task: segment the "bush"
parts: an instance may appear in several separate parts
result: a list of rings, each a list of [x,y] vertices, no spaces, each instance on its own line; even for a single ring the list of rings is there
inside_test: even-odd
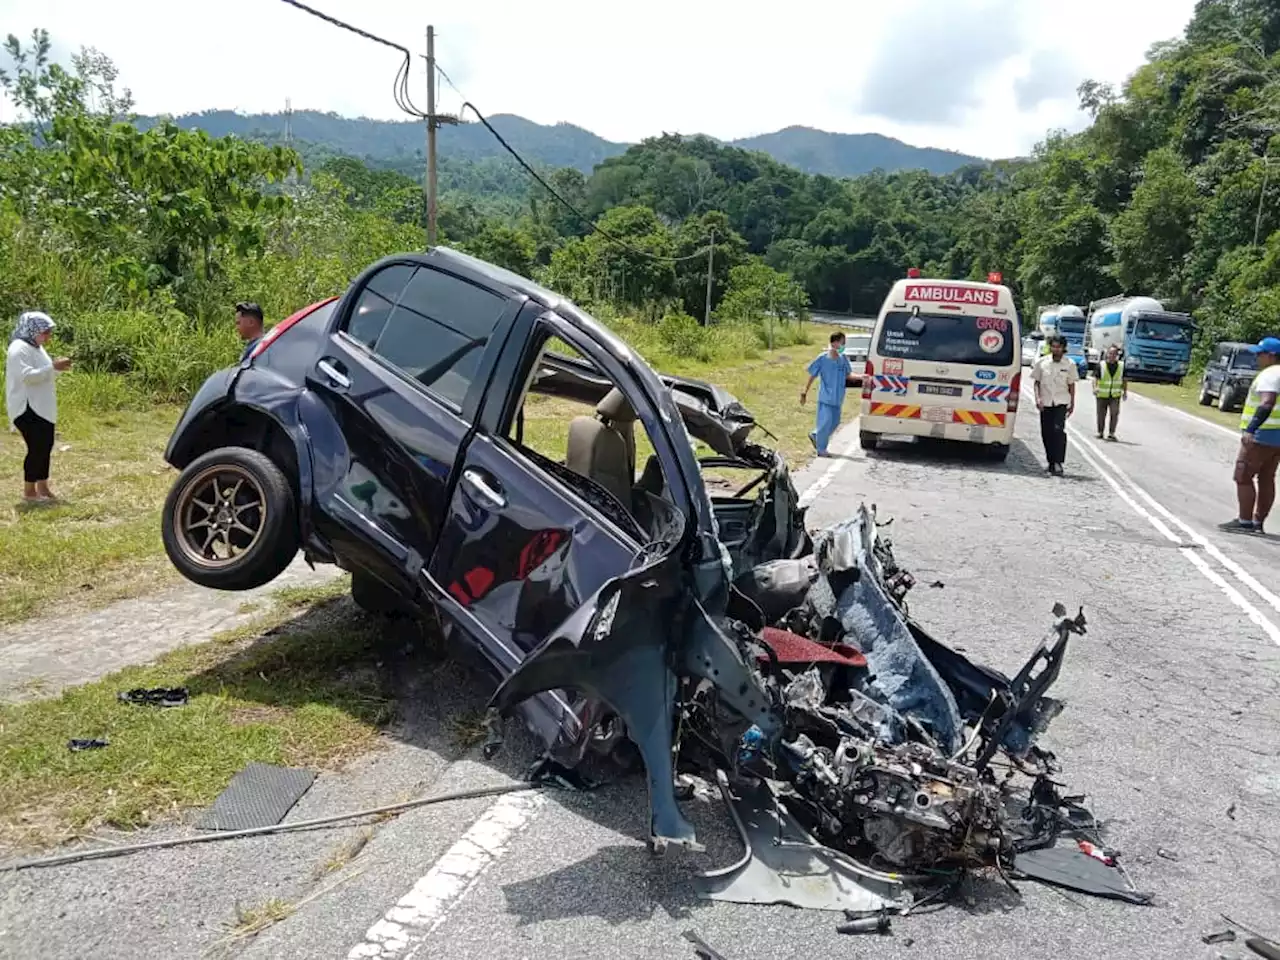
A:
[[[707,330],[692,317],[682,312],[673,312],[665,315],[658,325],[658,334],[666,351],[676,357],[695,359],[701,362],[709,362],[712,358],[708,343]]]
[[[146,310],[100,311],[84,314],[58,326],[59,339],[68,341],[77,372],[90,375],[116,375],[122,377],[130,391],[154,400],[169,402],[187,402],[210,373],[233,362],[238,354],[239,342],[230,322],[204,330],[175,309],[162,309],[158,312]]]

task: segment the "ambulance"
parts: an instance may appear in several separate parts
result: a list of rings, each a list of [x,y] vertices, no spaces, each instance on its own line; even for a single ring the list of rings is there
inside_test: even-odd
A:
[[[995,459],[1005,460],[1012,442],[1021,383],[1021,329],[1012,295],[999,273],[989,274],[987,282],[926,279],[913,267],[906,279],[896,282],[883,304],[874,329],[863,378],[859,438],[864,450],[874,450],[883,435],[903,435],[962,441],[984,445]]]

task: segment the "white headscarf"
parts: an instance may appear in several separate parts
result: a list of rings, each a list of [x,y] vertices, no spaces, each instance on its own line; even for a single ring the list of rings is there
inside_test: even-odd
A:
[[[35,346],[35,337],[40,334],[53,329],[55,325],[53,320],[46,313],[39,311],[26,311],[20,315],[12,334],[11,340],[23,340]]]

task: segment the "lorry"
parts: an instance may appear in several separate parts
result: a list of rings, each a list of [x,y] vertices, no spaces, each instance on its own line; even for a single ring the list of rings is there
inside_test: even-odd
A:
[[[1135,381],[1181,383],[1190,363],[1195,324],[1190,314],[1167,311],[1161,301],[1151,297],[1120,295],[1092,302],[1089,306],[1086,336],[1086,347],[1089,366],[1093,370],[1109,346],[1116,345],[1124,358],[1128,378]]]
[[[1067,355],[1076,365],[1081,379],[1086,378],[1088,367],[1085,357],[1084,343],[1086,324],[1084,312],[1078,306],[1067,304],[1041,306],[1038,311],[1037,324],[1037,331],[1043,338],[1040,342],[1039,352],[1042,356],[1049,352],[1048,339],[1058,333],[1067,339]]]

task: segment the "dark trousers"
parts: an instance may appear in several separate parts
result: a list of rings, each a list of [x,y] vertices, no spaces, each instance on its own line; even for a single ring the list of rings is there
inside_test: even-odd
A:
[[[1040,421],[1042,436],[1047,462],[1052,465],[1059,465],[1065,462],[1067,443],[1066,424],[1068,407],[1064,405],[1046,406],[1040,411]]]
[[[28,483],[47,481],[49,477],[51,455],[55,440],[55,424],[39,416],[29,407],[13,422],[24,438],[28,451],[24,461],[24,480]]]
[[[1116,431],[1120,410],[1121,400],[1118,396],[1111,398],[1096,398],[1097,433],[1101,436],[1104,432],[1104,426],[1109,414],[1110,422],[1110,428],[1109,433],[1114,436]]]

